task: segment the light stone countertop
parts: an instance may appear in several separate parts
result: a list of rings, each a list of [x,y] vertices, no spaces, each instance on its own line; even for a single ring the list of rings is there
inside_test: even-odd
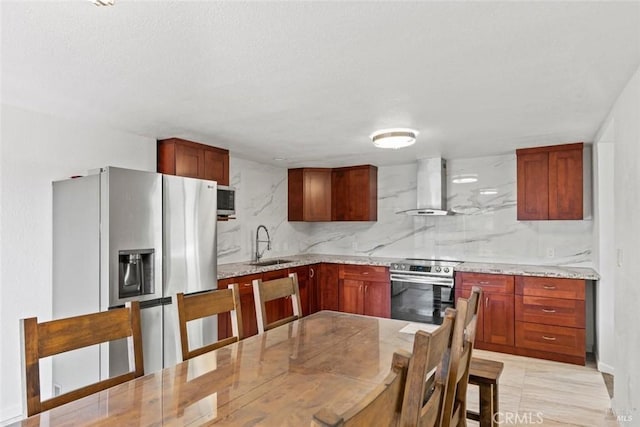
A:
[[[250,261],[218,265],[218,279],[255,274],[287,268],[291,268],[320,263],[326,263],[381,266],[389,267],[391,263],[401,261],[403,258],[392,258],[322,254],[305,254],[299,255],[283,256],[279,258],[292,261],[292,262],[263,267],[250,265]],[[495,263],[464,262],[454,268],[459,272],[469,272],[531,276],[599,280],[600,276],[596,271],[590,268],[578,267],[550,266]],[[263,259],[264,262],[271,259]]]

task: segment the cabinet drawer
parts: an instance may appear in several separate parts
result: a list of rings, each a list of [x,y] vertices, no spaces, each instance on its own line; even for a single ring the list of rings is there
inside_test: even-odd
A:
[[[513,294],[514,288],[514,276],[506,275],[471,273],[458,273],[456,276],[456,286],[470,289],[474,286],[481,287],[484,292],[499,293]]]
[[[238,283],[240,295],[249,294],[253,295],[252,281],[256,279],[262,279],[262,274],[253,274],[251,275],[242,276],[231,278],[223,279],[218,282],[218,289],[225,288],[229,285],[227,284]]]
[[[585,330],[580,328],[574,328],[536,324],[532,323],[518,321],[516,324],[516,347],[531,349],[584,357],[585,353]]]
[[[585,300],[561,299],[553,298],[516,295],[516,301],[515,316],[517,321],[578,328],[585,328]]]
[[[354,265],[340,265],[339,274],[340,279],[373,281],[376,282],[389,282],[389,273],[387,268],[382,266]]]
[[[516,279],[516,294],[520,295],[570,299],[585,300],[585,280],[579,279],[564,279],[554,278],[534,277],[518,276]]]

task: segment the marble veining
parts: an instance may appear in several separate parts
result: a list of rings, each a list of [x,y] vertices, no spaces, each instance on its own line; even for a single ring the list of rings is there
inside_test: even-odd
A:
[[[219,222],[218,241],[218,260],[219,264],[240,263],[254,258],[255,229],[262,223],[268,228],[272,242],[271,250],[263,255],[268,258],[280,258],[300,254],[319,254],[352,255],[379,258],[433,258],[462,260],[476,263],[586,267],[593,267],[593,222],[589,220],[577,221],[516,221],[516,156],[512,154],[466,159],[449,159],[447,165],[448,208],[456,215],[440,217],[414,217],[396,213],[416,206],[416,163],[378,168],[378,222],[288,222],[287,217],[287,169],[263,164],[231,156],[230,171],[230,182],[236,189],[237,214],[235,220]],[[478,182],[469,184],[453,184],[453,176],[467,173],[478,174]]]

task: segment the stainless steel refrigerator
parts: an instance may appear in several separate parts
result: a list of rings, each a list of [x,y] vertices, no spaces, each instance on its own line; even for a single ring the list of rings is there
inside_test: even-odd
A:
[[[58,318],[111,309],[132,300],[140,300],[145,374],[174,364],[181,359],[175,294],[179,292],[193,293],[217,288],[216,232],[217,182],[111,167],[107,167],[94,174],[53,183],[53,317]],[[53,395],[127,371],[126,342],[122,340],[53,357]],[[216,318],[189,326],[190,341],[195,345],[214,341],[217,336]]]

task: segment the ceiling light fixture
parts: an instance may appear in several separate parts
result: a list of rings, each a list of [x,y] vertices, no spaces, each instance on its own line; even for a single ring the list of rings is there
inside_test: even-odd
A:
[[[112,6],[115,4],[115,0],[90,0],[91,2],[97,6]]]
[[[418,132],[412,129],[402,128],[394,128],[388,129],[379,130],[371,134],[370,137],[376,147],[381,148],[386,148],[397,149],[407,147],[415,143]]]

